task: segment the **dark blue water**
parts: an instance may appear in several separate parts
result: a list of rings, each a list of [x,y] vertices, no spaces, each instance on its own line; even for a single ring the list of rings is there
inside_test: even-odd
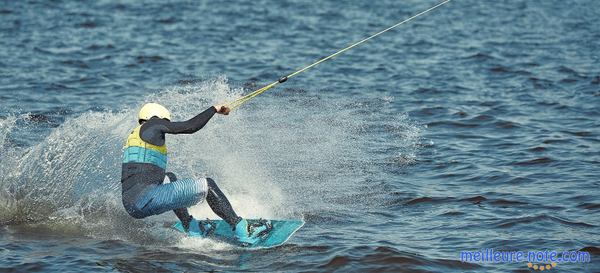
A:
[[[185,238],[164,226],[176,218],[169,214],[138,220],[128,217],[120,202],[120,154],[125,136],[136,123],[135,112],[146,101],[159,101],[171,109],[176,119],[188,118],[214,103],[230,101],[353,42],[438,3],[434,1],[238,1],[234,3],[183,1],[81,1],[1,1],[0,15],[0,271],[175,271],[440,272],[530,272],[526,263],[462,263],[459,252],[489,248],[511,251],[585,251],[591,253],[591,263],[560,263],[550,272],[600,272],[600,20],[600,4],[592,0],[491,1],[457,0],[291,80],[245,104],[229,116],[216,116],[198,135],[170,137],[170,169],[182,175],[214,177],[243,217],[304,218],[307,224],[285,246],[274,249],[250,251],[215,241]],[[196,217],[214,217],[203,203],[191,209]]]

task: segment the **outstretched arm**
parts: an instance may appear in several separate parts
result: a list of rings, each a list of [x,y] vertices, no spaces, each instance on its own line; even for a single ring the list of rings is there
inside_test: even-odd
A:
[[[164,133],[175,134],[191,134],[196,132],[205,126],[207,123],[213,116],[216,112],[216,109],[214,107],[210,107],[201,113],[186,121],[180,122],[163,122],[164,128],[161,128]]]
[[[165,127],[164,133],[175,134],[191,134],[196,132],[205,126],[208,121],[213,117],[215,113],[218,113],[226,115],[229,114],[230,109],[223,105],[216,105],[207,109],[201,113],[190,119],[186,121],[180,122],[168,122],[164,123]]]
[[[230,110],[228,107],[221,105],[215,105],[217,106],[212,106],[189,120],[181,122],[171,122],[167,120],[154,117],[149,120],[144,124],[142,126],[140,130],[140,137],[145,141],[154,145],[162,146],[165,142],[164,134],[191,134],[196,132],[205,126],[208,121],[217,113],[227,115]]]

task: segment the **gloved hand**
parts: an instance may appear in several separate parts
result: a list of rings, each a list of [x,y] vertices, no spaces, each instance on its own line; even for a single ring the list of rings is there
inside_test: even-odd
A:
[[[213,106],[217,111],[218,114],[228,115],[230,113],[231,109],[225,105],[219,104],[214,106]]]

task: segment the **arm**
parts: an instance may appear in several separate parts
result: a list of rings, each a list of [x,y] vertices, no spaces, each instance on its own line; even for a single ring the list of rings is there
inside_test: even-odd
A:
[[[180,122],[170,122],[165,120],[161,120],[160,125],[162,133],[175,134],[191,134],[196,132],[205,126],[215,113],[217,113],[217,110],[214,106],[207,109],[201,113],[190,119],[186,121]]]
[[[145,141],[154,145],[161,146],[165,144],[165,134],[191,134],[196,132],[205,126],[208,121],[213,117],[215,113],[218,113],[226,115],[229,113],[230,109],[222,105],[217,105],[209,108],[189,120],[181,122],[171,122],[167,120],[156,118],[149,119],[145,124],[143,124],[140,130],[140,137]]]
[[[216,113],[227,115],[229,114],[230,110],[227,106],[223,105],[216,105],[211,107],[187,121],[181,122],[168,122],[165,126],[167,130],[164,130],[163,133],[178,134],[191,134],[196,132],[205,126],[206,124],[213,116]]]

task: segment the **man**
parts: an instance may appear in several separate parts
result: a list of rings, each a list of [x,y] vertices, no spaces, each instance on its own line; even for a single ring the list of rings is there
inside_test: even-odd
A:
[[[155,103],[147,103],[141,109],[138,116],[139,125],[130,133],[124,148],[122,170],[122,195],[124,207],[131,216],[139,219],[173,210],[180,220],[185,230],[189,230],[190,226],[197,224],[202,236],[206,237],[216,228],[211,221],[198,221],[189,214],[187,208],[205,200],[213,211],[230,225],[237,239],[242,243],[251,244],[259,240],[258,235],[267,229],[267,224],[249,226],[247,221],[236,214],[228,200],[219,188],[214,180],[210,178],[199,180],[190,178],[178,180],[174,173],[166,172],[167,158],[167,148],[165,138],[166,134],[192,134],[203,128],[215,113],[226,115],[230,112],[229,108],[223,105],[212,106],[189,120],[182,122],[171,122],[170,112],[162,105]],[[166,175],[170,183],[163,183]]]

